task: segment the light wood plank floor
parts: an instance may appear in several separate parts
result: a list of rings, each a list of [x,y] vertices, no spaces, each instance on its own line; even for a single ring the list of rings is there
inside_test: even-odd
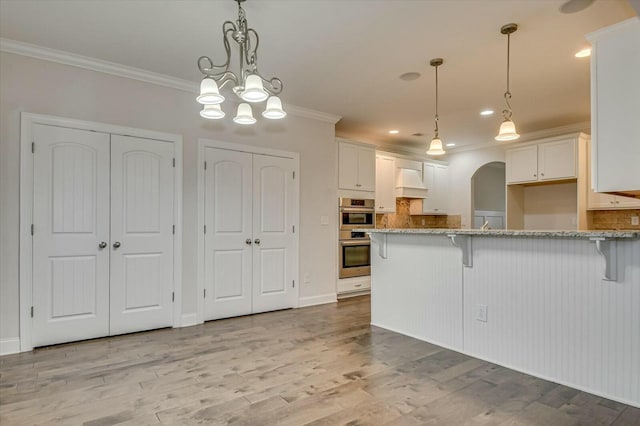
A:
[[[456,425],[460,424],[549,425],[640,425],[640,410],[523,374],[369,325],[369,297],[360,297],[333,304],[210,322],[203,325],[180,329],[167,329],[57,346],[0,358],[0,425],[40,424],[99,425],[125,424],[136,425],[152,424],[313,425]]]

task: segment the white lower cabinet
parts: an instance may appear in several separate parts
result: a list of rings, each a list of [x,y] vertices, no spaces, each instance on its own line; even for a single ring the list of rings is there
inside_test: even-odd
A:
[[[293,159],[206,147],[205,152],[205,162],[204,214],[205,220],[204,301],[204,319],[209,320],[294,307],[297,299],[295,279],[297,271],[297,241],[294,226],[298,208],[298,196],[294,180],[297,164]]]
[[[362,291],[366,291],[370,290],[371,286],[371,279],[370,275],[365,277],[360,277],[341,279],[338,280],[337,288],[337,292],[342,298],[345,293],[358,293]]]
[[[174,192],[173,143],[91,131],[36,124],[33,128],[34,145],[33,164],[33,304],[32,343],[34,347],[170,326],[173,322],[173,223]]]

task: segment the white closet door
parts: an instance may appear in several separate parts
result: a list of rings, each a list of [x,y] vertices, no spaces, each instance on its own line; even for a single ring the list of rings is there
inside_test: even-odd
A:
[[[206,293],[204,319],[208,320],[249,314],[252,310],[251,278],[252,234],[252,154],[213,148],[205,148],[206,169],[205,174],[205,260],[204,283]]]
[[[296,193],[293,183],[294,160],[255,154],[254,158],[253,179],[254,192],[253,207],[253,235],[254,239],[253,254],[253,313],[294,307],[297,294],[293,285],[296,268],[296,251],[293,224],[295,208],[297,204]]]
[[[163,327],[172,326],[173,258],[173,201],[174,193],[173,164],[173,143],[115,135],[111,135],[111,239],[109,248],[111,255],[110,335]]]
[[[32,342],[34,346],[39,346],[104,336],[109,333],[109,248],[100,249],[99,242],[109,242],[109,134],[34,124],[33,132],[35,145],[34,162],[34,209],[33,220],[35,232],[33,238],[33,302],[34,312],[32,332]]]

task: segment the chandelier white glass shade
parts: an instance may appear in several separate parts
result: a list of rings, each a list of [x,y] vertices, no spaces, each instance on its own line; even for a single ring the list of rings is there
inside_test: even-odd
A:
[[[233,120],[236,124],[248,125],[253,124],[257,121],[253,116],[251,106],[247,103],[242,103],[238,105],[236,118],[235,116]]]
[[[201,116],[215,119],[225,117],[219,106],[226,98],[219,91],[229,84],[233,85],[232,90],[243,101],[238,107],[238,113],[233,121],[240,124],[252,124],[256,122],[250,105],[243,102],[257,103],[262,102],[268,99],[266,110],[262,113],[263,117],[270,119],[281,119],[287,115],[282,108],[282,103],[278,96],[284,87],[282,81],[276,77],[267,80],[259,73],[257,61],[257,51],[259,44],[259,36],[255,30],[248,27],[244,10],[240,4],[246,0],[232,0],[238,3],[238,18],[235,23],[227,21],[222,25],[223,40],[226,56],[225,63],[216,66],[208,56],[201,56],[197,62],[199,70],[204,76],[200,86],[200,93],[196,100],[205,106],[201,112]],[[231,68],[231,49],[232,41],[237,44],[239,55],[239,68],[236,74]],[[218,108],[207,107],[216,104]]]
[[[435,58],[430,61],[430,65],[435,67],[435,80],[436,84],[435,97],[436,102],[434,122],[435,122],[434,138],[432,140],[426,153],[429,155],[436,156],[443,155],[447,152],[444,151],[442,142],[439,137],[439,130],[438,123],[439,119],[438,110],[438,66],[443,64],[443,58]]]
[[[518,139],[520,136],[516,131],[515,123],[511,120],[512,114],[512,109],[509,101],[512,96],[509,89],[510,53],[510,35],[515,32],[518,28],[517,24],[512,23],[502,26],[500,32],[507,35],[508,42],[507,43],[507,87],[504,96],[506,107],[503,111],[503,121],[500,127],[498,135],[495,138],[496,141],[509,141]]]
[[[212,119],[222,119],[226,115],[221,109],[220,105],[204,105],[202,111],[201,109],[200,114],[203,118]]]

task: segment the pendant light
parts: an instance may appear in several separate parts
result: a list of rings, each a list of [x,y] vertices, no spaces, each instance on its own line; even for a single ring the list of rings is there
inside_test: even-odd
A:
[[[506,107],[503,111],[503,121],[501,124],[498,135],[494,139],[498,141],[509,141],[518,139],[520,136],[516,131],[515,125],[511,119],[512,111],[510,103],[511,95],[509,88],[510,54],[510,35],[518,29],[518,24],[513,23],[502,26],[500,32],[507,35],[507,87],[504,96]]]
[[[437,156],[442,155],[446,153],[443,149],[442,141],[440,140],[439,136],[438,119],[439,121],[438,108],[438,66],[443,64],[443,58],[435,58],[430,61],[430,65],[435,67],[435,81],[436,85],[435,98],[436,102],[435,115],[434,119],[435,123],[434,137],[431,142],[429,148],[426,152],[429,155]]]

